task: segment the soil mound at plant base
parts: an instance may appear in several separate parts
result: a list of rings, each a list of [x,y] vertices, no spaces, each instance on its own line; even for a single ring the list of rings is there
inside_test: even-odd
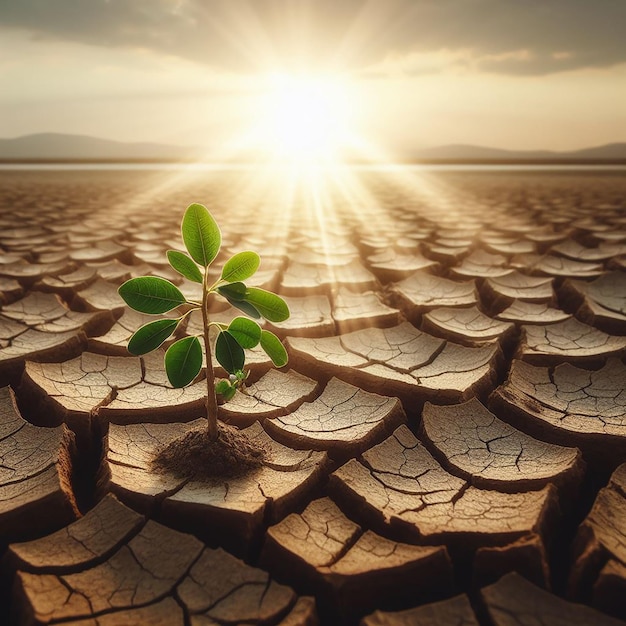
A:
[[[245,433],[228,425],[218,424],[218,439],[211,441],[205,428],[191,431],[170,443],[158,451],[152,462],[153,469],[158,472],[172,473],[177,476],[199,480],[206,480],[221,477],[233,477],[242,475],[263,465],[270,455],[267,449],[252,442]]]

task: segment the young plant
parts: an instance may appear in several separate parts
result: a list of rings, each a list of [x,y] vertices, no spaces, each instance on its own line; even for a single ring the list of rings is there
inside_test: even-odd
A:
[[[206,356],[207,414],[209,440],[214,441],[218,436],[216,391],[228,401],[243,386],[248,374],[244,371],[246,350],[260,345],[277,367],[283,367],[288,361],[287,353],[279,338],[274,334],[260,327],[254,319],[265,319],[272,322],[286,321],[290,314],[286,302],[274,293],[255,287],[249,287],[243,282],[255,274],[260,264],[260,255],[251,251],[239,252],[226,261],[219,276],[213,280],[209,275],[209,268],[217,256],[221,246],[221,233],[216,221],[202,204],[192,204],[186,209],[181,226],[182,238],[189,255],[172,249],[167,252],[167,258],[173,269],[189,280],[202,285],[202,302],[189,301],[172,282],[160,277],[147,276],[130,279],[120,286],[118,293],[130,307],[142,313],[157,315],[181,308],[181,315],[174,319],[162,319],[147,323],[137,330],[129,340],[128,351],[135,355],[142,355],[157,349],[171,336],[186,317],[197,311],[202,312],[203,330],[201,335],[189,336],[174,342],[166,351],[164,360],[166,373],[173,387],[180,388],[190,384],[200,372],[202,365],[202,337]],[[211,299],[216,296],[221,297],[249,317],[235,317],[228,325],[210,321],[208,313]],[[229,379],[215,382],[210,335],[210,326],[218,330],[214,348],[216,359],[229,375]]]

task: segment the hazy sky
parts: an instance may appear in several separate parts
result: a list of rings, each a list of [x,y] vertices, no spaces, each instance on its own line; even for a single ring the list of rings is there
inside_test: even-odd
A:
[[[192,144],[231,141],[256,114],[270,73],[285,72],[332,75],[345,86],[354,125],[364,137],[391,150],[452,143],[470,143],[509,148],[570,149],[626,140],[626,0],[41,0],[0,0],[0,136],[9,137],[38,132],[80,133],[127,141],[151,141]]]

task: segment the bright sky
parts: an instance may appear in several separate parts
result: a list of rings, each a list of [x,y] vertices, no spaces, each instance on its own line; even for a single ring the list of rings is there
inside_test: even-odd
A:
[[[239,148],[272,144],[277,151],[324,150],[330,141],[347,145],[364,142],[393,154],[438,144],[469,143],[503,148],[567,150],[626,140],[626,1],[615,0],[309,0],[0,0],[0,138],[40,132],[78,133],[125,141],[144,141]]]

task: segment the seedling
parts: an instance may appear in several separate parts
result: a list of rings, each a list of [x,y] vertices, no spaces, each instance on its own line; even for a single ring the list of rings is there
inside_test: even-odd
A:
[[[167,251],[167,258],[173,269],[189,280],[202,285],[202,302],[187,299],[173,283],[161,277],[147,276],[130,279],[120,286],[118,293],[130,307],[142,313],[157,315],[181,308],[181,315],[174,319],[162,319],[147,323],[137,330],[129,340],[128,351],[135,355],[143,355],[156,349],[164,343],[187,317],[197,310],[202,312],[203,334],[182,338],[170,345],[165,354],[164,360],[167,377],[174,388],[188,386],[201,372],[203,358],[200,336],[203,340],[206,359],[207,413],[209,439],[214,442],[218,436],[216,392],[229,401],[244,384],[249,372],[245,372],[245,351],[260,345],[276,367],[286,366],[288,359],[287,353],[279,338],[269,331],[261,328],[255,320],[263,318],[272,322],[286,321],[290,314],[286,302],[274,293],[255,287],[249,287],[243,282],[255,274],[260,264],[260,256],[254,251],[239,252],[226,261],[218,278],[213,283],[208,270],[220,251],[221,233],[216,221],[202,204],[191,204],[186,210],[181,223],[182,238],[188,253],[172,250]],[[235,317],[228,325],[209,320],[209,308],[212,297],[222,298],[249,317]],[[212,361],[210,333],[211,326],[218,330],[214,348],[216,359],[229,375],[228,379],[221,380],[216,384]]]

